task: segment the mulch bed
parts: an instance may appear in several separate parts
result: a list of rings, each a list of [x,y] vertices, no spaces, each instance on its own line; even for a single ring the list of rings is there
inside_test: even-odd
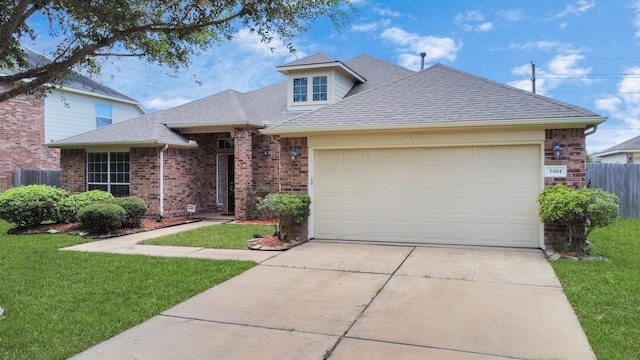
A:
[[[76,222],[77,223],[62,223],[44,224],[27,229],[23,228],[15,228],[10,230],[9,233],[14,234],[30,234],[53,233],[61,233],[78,234],[82,233],[82,229],[80,229],[80,224]],[[127,235],[152,230],[172,226],[194,222],[197,220],[190,220],[186,218],[179,218],[175,219],[162,220],[160,223],[154,220],[142,220],[140,228],[122,228],[118,229],[117,233],[105,236],[99,236],[102,238]]]

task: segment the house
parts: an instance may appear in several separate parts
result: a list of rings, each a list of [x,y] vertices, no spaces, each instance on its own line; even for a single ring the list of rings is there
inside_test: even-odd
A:
[[[196,205],[197,211],[233,213],[238,220],[253,217],[252,188],[268,185],[273,191],[311,195],[311,215],[301,232],[309,238],[355,241],[456,244],[540,248],[564,238],[566,228],[545,226],[538,221],[536,197],[543,188],[559,183],[581,187],[585,181],[585,137],[606,119],[590,111],[440,65],[414,72],[366,55],[340,62],[321,53],[276,67],[287,80],[245,94],[229,90],[171,109],[157,112],[48,144],[61,150],[62,183],[71,192],[97,188],[143,197],[150,207],[149,216],[186,216],[187,204]]]
[[[599,152],[592,154],[594,162],[605,163],[632,164],[640,164],[640,136],[638,136],[633,138]]]
[[[19,169],[58,170],[60,157],[58,149],[45,147],[43,144],[59,140],[110,124],[120,122],[147,113],[138,102],[118,92],[79,74],[73,73],[64,79],[64,86],[53,90],[43,96],[31,96],[23,95],[0,103],[0,178],[0,191],[4,191],[14,185],[14,171]],[[29,66],[33,67],[51,61],[26,48]]]

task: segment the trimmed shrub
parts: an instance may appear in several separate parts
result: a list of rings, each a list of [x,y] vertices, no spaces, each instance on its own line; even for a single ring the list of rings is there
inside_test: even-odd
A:
[[[569,249],[579,254],[585,251],[585,247],[588,235],[593,229],[611,224],[619,215],[619,200],[616,195],[600,189],[583,188],[577,189],[569,188],[560,184],[544,190],[538,197],[540,220],[545,223],[554,223],[566,225],[569,231],[568,235]]]
[[[121,227],[126,218],[126,212],[124,208],[116,204],[110,203],[95,203],[87,206],[81,209],[78,214],[82,227],[91,233],[96,234],[107,234],[115,232],[119,228]]]
[[[275,228],[276,233],[281,240],[285,240],[292,235],[294,225],[302,224],[310,215],[310,207],[311,201],[309,195],[281,194],[269,194],[259,201],[257,208],[261,218],[272,219],[276,219]]]
[[[59,216],[60,221],[70,223],[79,221],[78,212],[83,208],[91,204],[109,202],[115,197],[112,194],[108,192],[100,190],[92,190],[90,191],[73,194],[59,201],[56,206]]]
[[[141,219],[145,214],[148,208],[146,204],[142,199],[135,197],[116,197],[111,200],[111,203],[116,204],[122,207],[126,212],[126,217],[121,227],[139,227]]]
[[[18,227],[30,228],[39,225],[45,221],[53,221],[57,222],[59,219],[56,208],[56,204],[61,200],[69,196],[69,192],[63,189],[54,186],[44,185],[29,185],[12,188],[0,194],[0,218],[13,223]]]

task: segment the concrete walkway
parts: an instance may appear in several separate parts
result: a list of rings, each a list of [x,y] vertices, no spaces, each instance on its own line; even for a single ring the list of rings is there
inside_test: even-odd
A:
[[[113,238],[95,241],[64,248],[61,250],[70,251],[103,252],[108,253],[149,255],[153,256],[219,259],[245,260],[249,261],[262,262],[278,254],[278,252],[270,252],[243,250],[214,249],[197,247],[163,246],[153,245],[138,245],[140,241],[172,234],[201,227],[222,224],[221,222],[205,221],[201,221],[180,225]]]
[[[72,359],[324,359],[428,359],[596,359],[550,265],[540,251],[370,245],[312,241],[281,253],[251,252],[267,257],[259,265],[172,308],[78,355]],[[138,248],[143,246],[110,240],[114,246],[90,249],[89,245],[73,250],[147,254],[155,252]],[[194,256],[180,247],[174,256]],[[153,255],[171,256],[169,247]],[[250,255],[231,255],[231,258],[246,258]]]

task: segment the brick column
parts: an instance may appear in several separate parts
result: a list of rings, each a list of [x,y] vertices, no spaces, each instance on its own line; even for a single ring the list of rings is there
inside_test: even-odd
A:
[[[235,219],[244,220],[248,219],[251,212],[248,208],[248,190],[253,184],[253,174],[252,133],[252,129],[235,129],[234,144],[234,161],[235,165],[234,172],[235,212]]]
[[[560,184],[570,187],[580,188],[586,185],[586,145],[585,141],[584,128],[576,128],[572,129],[547,129],[545,132],[545,151],[544,149],[545,158],[544,165],[567,165],[567,178],[545,178],[544,181],[545,188]],[[567,227],[554,224],[545,224],[544,229],[544,241],[545,245],[551,245],[563,243],[567,240]],[[553,145],[555,141],[559,142],[562,149],[561,155],[559,159],[554,159]]]

